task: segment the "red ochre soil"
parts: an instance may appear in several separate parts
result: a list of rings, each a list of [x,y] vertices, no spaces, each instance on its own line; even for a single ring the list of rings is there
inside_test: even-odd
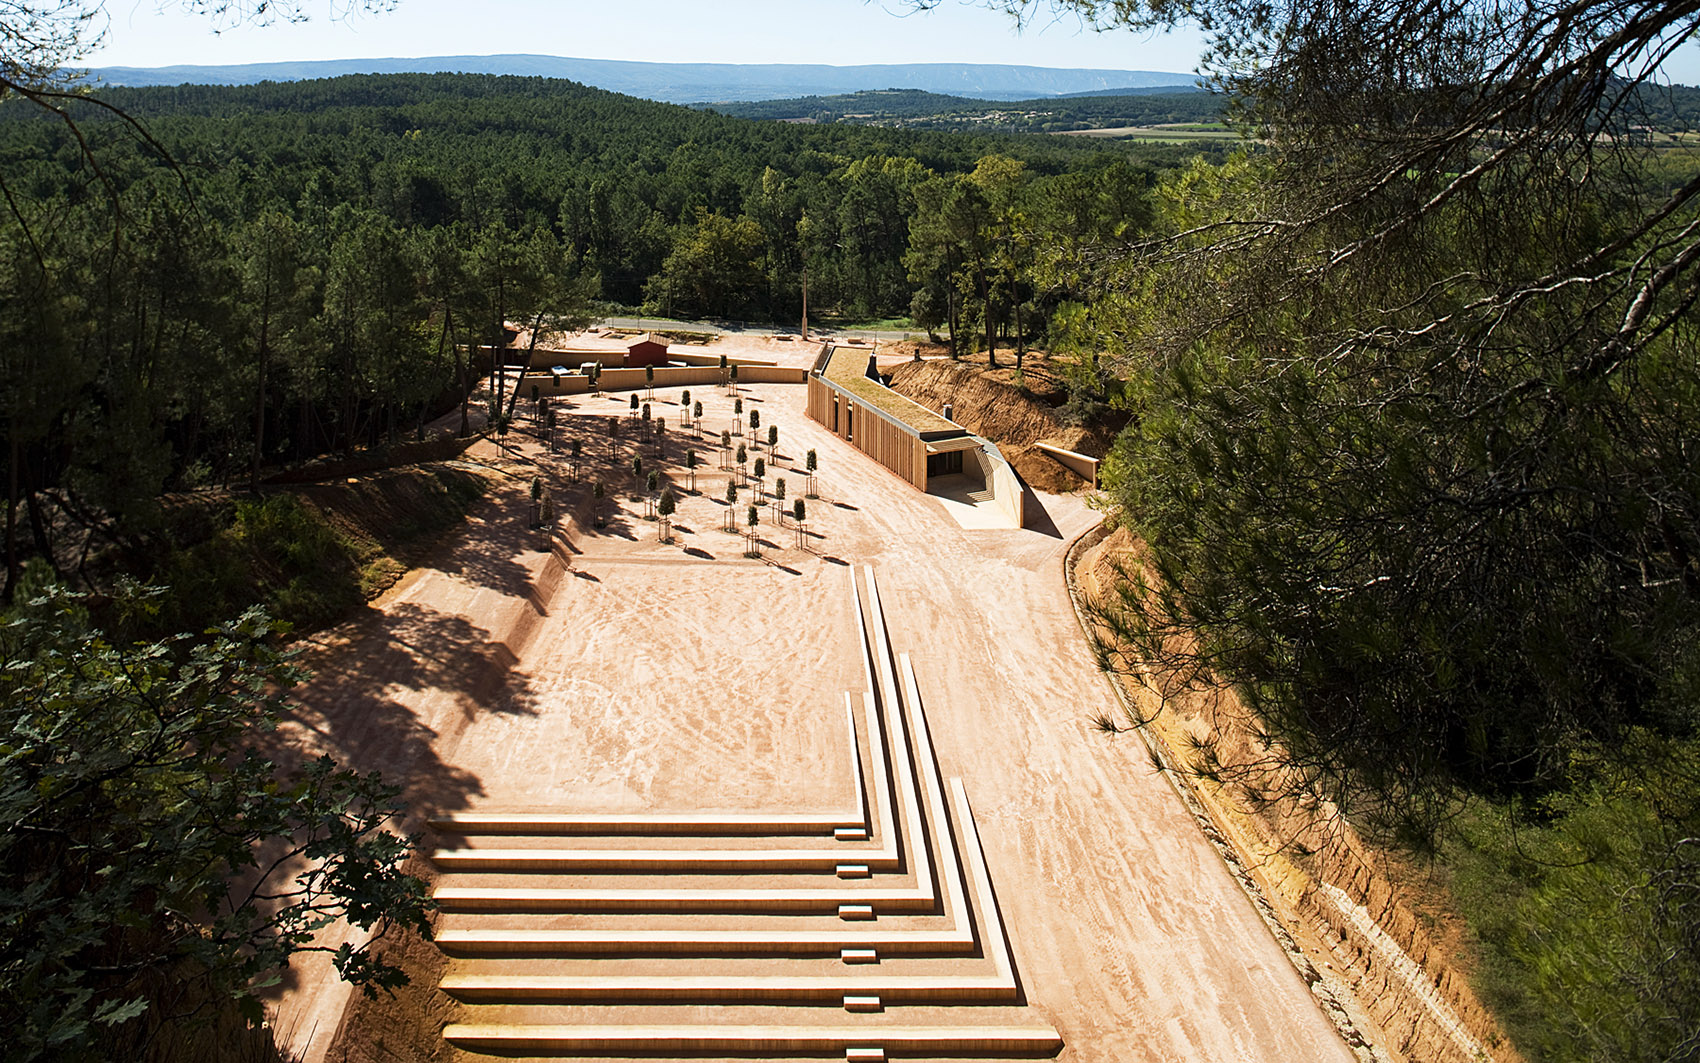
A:
[[[1107,740],[1090,721],[1118,710],[1080,631],[1062,573],[1067,544],[1098,520],[1077,497],[1040,495],[1044,515],[1028,530],[963,530],[937,500],[916,491],[806,418],[802,387],[764,384],[741,392],[781,434],[777,471],[799,495],[805,451],[818,449],[821,499],[809,501],[812,544],[805,552],[763,512],[764,559],[744,559],[742,538],[720,530],[726,473],[716,468],[715,449],[678,426],[678,388],[658,392],[652,409],[670,422],[668,479],[683,484],[683,446],[695,444],[707,462],[675,518],[676,544],[662,544],[631,494],[629,435],[613,459],[601,426],[627,411],[628,394],[583,396],[567,412],[569,432],[586,439],[586,477],[610,484],[607,527],[593,528],[587,487],[520,432],[508,452],[483,443],[468,454],[508,476],[432,563],[409,574],[360,617],[307,641],[304,661],[318,676],[299,693],[299,741],[404,785],[419,830],[426,815],[472,809],[816,811],[844,803],[844,691],[863,689],[849,566],[874,566],[895,649],[912,654],[942,772],[964,778],[1031,1014],[1058,1029],[1064,1061],[1348,1061],[1354,1057],[1187,809],[1136,742]],[[395,998],[367,1002],[341,988],[323,964],[299,963],[278,1000],[277,1025],[304,1060],[472,1059],[437,1036],[466,1010],[434,989],[443,963],[429,944],[393,945],[415,982]],[[534,474],[551,486],[563,516],[553,537],[528,529],[527,485]],[[714,441],[731,423],[731,400],[714,389],[693,388]],[[630,1008],[616,1022],[644,1021]]]
[[[1229,688],[1205,687],[1173,692],[1161,701],[1131,678],[1125,684],[1150,736],[1188,775],[1188,787],[1208,809],[1212,823],[1225,835],[1320,972],[1349,1004],[1361,1005],[1360,1023],[1411,1063],[1474,1063],[1486,1056],[1503,1063],[1521,1059],[1473,991],[1465,972],[1472,959],[1467,933],[1433,876],[1415,861],[1368,845],[1330,806],[1294,797],[1259,729]],[[1101,607],[1115,608],[1114,587],[1145,563],[1145,547],[1122,527],[1080,550],[1074,573],[1085,599]],[[1209,744],[1216,762],[1209,772],[1190,771],[1203,744]],[[1382,934],[1374,934],[1341,907],[1341,900],[1361,908]]]
[[[937,358],[921,361],[901,361],[881,366],[881,372],[891,373],[890,387],[936,412],[951,403],[953,419],[976,434],[991,439],[1029,485],[1044,492],[1067,493],[1088,485],[1082,478],[1035,445],[1046,444],[1100,458],[1106,453],[1112,440],[1104,429],[1065,424],[1047,398],[1060,401],[1062,384],[1050,375],[1047,361],[1038,352],[1029,356],[1027,378],[1036,384],[1057,389],[1055,393],[1028,392],[1011,385],[1013,354],[1002,352],[1003,368],[987,371],[982,354],[978,363]]]

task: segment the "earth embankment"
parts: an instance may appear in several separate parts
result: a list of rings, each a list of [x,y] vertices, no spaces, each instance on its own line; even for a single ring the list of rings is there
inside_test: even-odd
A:
[[[1444,892],[1423,868],[1369,844],[1325,801],[1318,800],[1289,773],[1232,690],[1222,686],[1186,690],[1160,699],[1130,674],[1118,679],[1151,739],[1198,798],[1317,969],[1345,991],[1385,1039],[1381,1047],[1408,1063],[1511,1063],[1522,1060],[1468,982],[1467,969],[1473,958],[1460,920],[1450,914]],[[1144,560],[1143,543],[1121,527],[1076,554],[1073,576],[1090,610],[1113,610],[1121,606],[1116,590]],[[1136,668],[1128,658],[1119,659],[1126,670]]]
[[[937,412],[952,405],[952,419],[972,432],[995,442],[1029,485],[1043,491],[1066,493],[1087,485],[1083,479],[1036,446],[1042,443],[1100,458],[1107,452],[1113,438],[1106,429],[1066,424],[1051,405],[973,364],[936,359],[901,363],[893,368],[889,387]]]

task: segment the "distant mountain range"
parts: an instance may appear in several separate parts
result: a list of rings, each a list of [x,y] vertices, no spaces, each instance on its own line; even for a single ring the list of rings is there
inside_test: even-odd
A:
[[[872,89],[909,88],[950,95],[1002,100],[1190,86],[1197,80],[1192,75],[1154,71],[1052,68],[983,64],[910,64],[839,66],[795,64],[658,63],[513,54],[507,55],[332,60],[214,66],[188,65],[153,68],[107,67],[88,71],[97,80],[116,85],[239,84],[324,78],[350,74],[464,72],[568,79],[615,92],[673,103],[754,101],[814,95],[838,95]]]

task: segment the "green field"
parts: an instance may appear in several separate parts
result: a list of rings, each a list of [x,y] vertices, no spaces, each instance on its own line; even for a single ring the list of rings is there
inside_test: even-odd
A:
[[[1054,135],[1062,136],[1164,143],[1207,141],[1226,141],[1239,140],[1241,135],[1215,123],[1174,126],[1125,126],[1097,129],[1062,131]]]

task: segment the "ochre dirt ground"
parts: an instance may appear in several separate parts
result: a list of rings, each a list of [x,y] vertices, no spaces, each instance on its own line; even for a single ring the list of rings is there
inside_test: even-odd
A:
[[[631,492],[629,435],[612,454],[602,424],[627,412],[628,394],[581,396],[565,411],[566,434],[587,441],[581,479],[522,432],[469,454],[512,475],[431,565],[411,573],[361,617],[311,640],[305,662],[319,674],[299,695],[302,741],[404,784],[416,816],[470,809],[819,811],[845,803],[844,691],[863,689],[849,566],[873,565],[895,648],[912,655],[943,775],[963,777],[1030,1008],[1063,1036],[1062,1061],[1348,1061],[1350,1053],[1192,818],[1134,741],[1100,735],[1090,721],[1118,710],[1079,629],[1062,577],[1065,546],[1098,519],[1078,497],[1041,496],[1044,515],[1026,530],[963,530],[936,500],[918,492],[806,418],[802,386],[759,385],[740,392],[781,433],[777,466],[793,498],[804,490],[803,454],[819,451],[821,500],[810,500],[809,549],[763,511],[763,559],[745,559],[743,538],[721,530],[725,479],[712,447],[679,426],[678,389],[658,390],[652,409],[669,422],[668,479],[683,484],[683,449],[696,445],[707,463],[673,521],[678,542],[664,545]],[[338,1050],[381,1036],[384,1052],[346,1051],[354,1058],[469,1058],[433,1039],[460,1006],[416,1000],[411,1009],[362,1009]],[[278,1022],[308,1059],[323,1058],[348,998],[320,967],[302,963],[280,999]],[[552,486],[563,517],[553,537],[528,529],[527,483],[536,474]],[[717,388],[692,388],[714,441],[731,422],[731,400]],[[586,483],[600,477],[610,486],[606,527],[594,528]]]

